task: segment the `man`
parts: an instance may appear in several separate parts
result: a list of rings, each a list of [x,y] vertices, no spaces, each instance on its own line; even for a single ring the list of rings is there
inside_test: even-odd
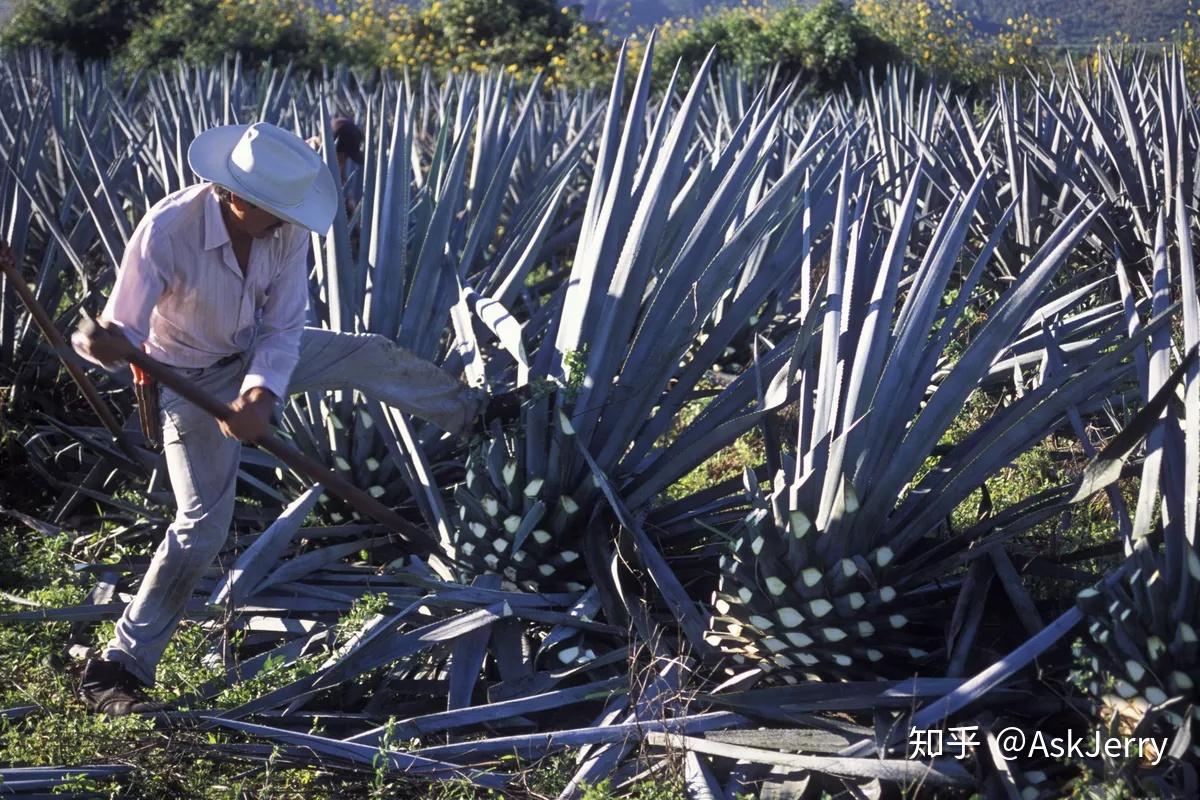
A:
[[[363,145],[364,137],[362,131],[352,119],[342,116],[337,116],[330,123],[338,168],[337,175],[343,185],[344,207],[347,218],[352,221],[361,199],[358,193],[361,189],[361,183],[357,186],[353,186],[348,183],[348,161],[352,161],[361,169],[363,162]],[[351,253],[358,255],[361,236],[361,225],[354,224],[349,231]],[[322,145],[322,137],[318,135],[308,139],[307,144],[320,154]]]
[[[232,517],[241,442],[254,442],[266,433],[275,407],[287,394],[326,389],[355,389],[457,435],[483,416],[509,416],[519,402],[513,395],[486,396],[381,336],[348,334],[304,327],[307,297],[307,258],[311,231],[323,234],[330,228],[338,197],[331,173],[302,139],[270,123],[212,128],[195,138],[188,152],[191,168],[206,181],[168,196],[152,208],[131,236],[113,289],[94,335],[74,334],[72,344],[83,357],[109,369],[119,366],[129,341],[230,406],[232,414],[220,423],[163,386],[161,393],[162,442],[178,511],[103,656],[85,663],[81,695],[90,709],[113,715],[156,709],[143,690],[154,682],[155,669],[197,583],[224,543]]]
[[[332,120],[331,125],[335,147],[335,154],[339,165],[339,169],[344,181],[347,167],[346,163],[348,159],[361,166],[363,162],[363,134],[354,121],[345,117],[338,117]]]
[[[330,123],[335,147],[335,156],[338,164],[340,177],[345,182],[347,175],[347,161],[352,161],[361,168],[363,161],[363,132],[351,118],[339,116],[334,118]],[[321,135],[308,138],[307,143],[315,150],[319,150],[322,143]]]

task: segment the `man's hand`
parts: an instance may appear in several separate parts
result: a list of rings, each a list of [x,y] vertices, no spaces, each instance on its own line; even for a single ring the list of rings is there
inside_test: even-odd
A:
[[[71,337],[71,344],[78,354],[109,369],[113,369],[128,360],[128,356],[134,349],[132,344],[121,331],[114,326],[109,326],[102,322],[85,319]]]
[[[264,437],[269,431],[272,414],[276,398],[272,392],[261,387],[255,387],[241,395],[229,404],[232,414],[225,420],[219,421],[220,429],[225,436],[238,439],[243,442],[253,443]]]

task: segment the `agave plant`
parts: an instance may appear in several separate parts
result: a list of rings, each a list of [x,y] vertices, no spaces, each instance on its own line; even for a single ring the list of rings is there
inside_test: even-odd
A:
[[[761,493],[756,480],[746,480],[755,505],[722,561],[713,637],[737,662],[782,669],[784,676],[864,677],[940,669],[954,655],[944,649],[947,594],[966,548],[983,537],[996,538],[999,521],[956,532],[945,530],[945,519],[991,475],[1054,429],[1072,407],[1102,400],[1128,369],[1129,348],[1112,352],[1114,325],[1067,364],[954,446],[935,450],[960,409],[1021,333],[1046,320],[1070,316],[1070,285],[1054,287],[1050,281],[1089,230],[1097,212],[1080,205],[1059,224],[1006,292],[983,312],[986,319],[957,359],[947,362],[946,346],[965,335],[973,293],[1013,212],[1009,209],[979,250],[965,246],[966,231],[987,181],[984,173],[958,192],[938,223],[921,263],[909,266],[905,255],[923,181],[919,169],[910,179],[898,221],[883,244],[874,240],[863,172],[844,171],[832,259],[826,279],[821,338],[814,337],[798,355],[801,406],[794,459],[774,474],[770,493]],[[1046,516],[1044,508],[1004,522],[1005,536]],[[957,267],[963,268],[957,297],[946,307],[942,300]],[[911,276],[903,299],[897,290],[905,275]]]
[[[1195,737],[1200,725],[1200,694],[1197,690],[1198,650],[1197,585],[1200,581],[1200,555],[1189,545],[1182,570],[1172,569],[1162,553],[1140,544],[1133,555],[1135,567],[1118,581],[1083,590],[1077,600],[1088,621],[1086,645],[1091,675],[1086,689],[1105,710],[1105,722],[1125,734],[1163,739],[1169,744],[1162,756],[1169,756],[1167,766],[1180,760],[1197,761],[1200,753]]]
[[[621,129],[622,85],[614,80],[579,239],[563,293],[532,315],[523,335],[537,346],[530,358],[530,377],[548,389],[528,405],[518,427],[494,433],[472,449],[465,480],[454,492],[460,515],[453,539],[457,553],[479,571],[500,574],[510,583],[530,589],[581,590],[598,565],[585,566],[588,533],[608,482],[632,509],[642,508],[687,471],[752,427],[767,409],[750,378],[728,388],[666,448],[659,444],[699,381],[751,314],[758,313],[771,294],[794,284],[799,266],[794,247],[824,229],[833,208],[825,198],[837,164],[818,117],[804,135],[781,150],[776,135],[788,94],[769,104],[761,92],[711,154],[696,146],[696,118],[706,78],[702,69],[676,111],[665,100],[650,114],[648,88],[651,41]],[[809,174],[808,203],[801,182]]]
[[[17,261],[34,267],[31,286],[40,303],[54,311],[63,306],[66,319],[98,286],[105,286],[110,261],[106,258],[124,247],[120,226],[114,226],[114,212],[96,184],[103,183],[110,165],[117,164],[130,146],[127,138],[113,126],[102,108],[81,103],[81,96],[98,94],[106,76],[95,64],[80,71],[69,62],[58,62],[32,55],[4,65],[10,72],[4,87],[6,108],[12,109],[12,123],[0,135],[0,148],[6,168],[0,180],[0,210],[6,223],[1,234],[12,245]],[[47,351],[36,352],[39,333],[10,287],[0,303],[0,353],[7,368],[23,369],[46,359]],[[13,402],[19,402],[26,380],[13,380]],[[47,174],[55,162],[64,165],[51,179]]]
[[[537,118],[538,86],[531,87],[519,109],[513,101],[511,84],[483,77],[464,80],[453,94],[439,96],[441,127],[433,131],[434,150],[428,153],[417,121],[431,114],[404,85],[382,87],[368,101],[363,116],[368,151],[361,172],[351,178],[361,199],[351,219],[338,215],[332,234],[316,255],[315,285],[318,322],[334,329],[379,334],[455,372],[462,369],[470,345],[447,333],[451,310],[463,305],[468,330],[475,303],[467,306],[463,287],[476,283],[495,287],[492,307],[515,300],[526,276],[534,266],[555,256],[548,234],[570,226],[572,210],[561,204],[589,141],[590,119],[571,114],[562,119]],[[421,494],[421,483],[403,452],[411,423],[395,412],[340,394],[330,397],[294,398],[287,419],[293,438],[387,501],[395,503]],[[468,378],[479,386],[487,380],[476,364],[467,363]],[[520,342],[502,338],[520,356]]]
[[[1052,122],[1037,136],[1028,120],[1013,129],[1038,169],[1076,195],[1093,190],[1109,198],[1104,215],[1104,245],[1116,251],[1120,293],[1130,331],[1141,325],[1135,301],[1141,287],[1156,318],[1172,315],[1171,299],[1178,296],[1183,313],[1151,336],[1148,353],[1138,352],[1137,373],[1143,404],[1180,382],[1182,404],[1168,403],[1147,433],[1134,515],[1121,525],[1121,541],[1129,560],[1120,574],[1080,593],[1077,601],[1088,625],[1084,641],[1094,677],[1087,687],[1115,728],[1168,737],[1170,765],[1198,755],[1190,739],[1195,730],[1196,577],[1200,570],[1195,550],[1197,477],[1196,374],[1194,359],[1169,377],[1172,352],[1190,354],[1197,341],[1197,293],[1193,255],[1195,186],[1194,177],[1196,110],[1184,82],[1183,65],[1175,55],[1153,63],[1139,56],[1124,64],[1103,53],[1095,73],[1072,73],[1062,82],[1038,92],[1038,103]],[[1063,140],[1079,153],[1075,159],[1061,158]],[[1159,785],[1155,791],[1178,791],[1178,786]]]
[[[1200,372],[1197,368],[1197,346],[1200,341],[1200,308],[1192,241],[1195,234],[1180,165],[1173,206],[1176,269],[1171,269],[1165,207],[1157,215],[1153,258],[1152,311],[1159,314],[1169,313],[1174,273],[1182,307],[1181,341],[1173,341],[1172,331],[1163,328],[1151,339],[1148,357],[1138,366],[1146,406],[1164,394],[1183,402],[1162,403],[1147,437],[1140,478],[1137,508],[1127,548],[1132,551],[1124,575],[1081,591],[1076,600],[1088,624],[1085,642],[1093,676],[1087,687],[1091,695],[1109,711],[1112,727],[1169,740],[1167,767],[1183,759],[1195,763],[1200,756],[1195,736],[1200,727],[1200,693],[1196,679],[1200,649],[1200,553],[1197,549],[1197,485],[1200,475]],[[1171,373],[1171,351],[1186,354],[1177,368]],[[1140,322],[1131,302],[1126,304],[1130,326]]]
[[[1196,146],[1189,135],[1195,124],[1194,102],[1186,87],[1184,66],[1177,54],[1152,62],[1142,53],[1123,63],[1106,52],[1097,59],[1095,72],[1079,72],[1072,68],[1065,79],[1033,88],[1035,103],[1023,110],[1013,99],[1003,98],[1007,145],[1013,159],[1022,159],[1024,181],[1017,185],[1027,205],[1054,205],[1064,196],[1098,195],[1107,201],[1102,214],[1104,248],[1115,249],[1126,264],[1150,274],[1156,211],[1171,204],[1178,179],[1186,179]]]

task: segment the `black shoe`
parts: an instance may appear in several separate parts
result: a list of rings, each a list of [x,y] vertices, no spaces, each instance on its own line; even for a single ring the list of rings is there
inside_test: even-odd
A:
[[[111,716],[123,716],[135,713],[145,713],[163,710],[165,705],[150,700],[145,691],[146,686],[119,662],[100,659],[88,659],[83,668],[80,695],[85,705],[90,711]]]

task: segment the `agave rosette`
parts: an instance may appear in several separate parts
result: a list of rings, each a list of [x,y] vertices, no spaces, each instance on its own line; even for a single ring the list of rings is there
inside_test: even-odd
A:
[[[754,507],[722,558],[712,640],[738,661],[781,671],[787,681],[804,674],[832,677],[911,674],[913,670],[944,670],[947,605],[965,547],[1002,526],[1006,536],[1046,516],[1034,508],[992,531],[987,524],[955,534],[944,521],[985,479],[1051,432],[1077,403],[1089,408],[1129,369],[1130,345],[1113,350],[1114,319],[1098,339],[1085,339],[1062,367],[992,417],[957,445],[939,452],[927,473],[927,464],[952,421],[984,379],[1010,355],[1010,347],[1030,322],[1086,314],[1070,284],[1055,286],[1052,279],[1087,232],[1097,212],[1080,205],[1062,221],[996,302],[984,305],[984,324],[966,337],[969,323],[964,317],[1003,230],[1012,221],[1012,208],[998,220],[982,248],[966,247],[966,234],[987,182],[985,172],[954,195],[918,265],[909,265],[906,253],[923,179],[919,170],[911,175],[897,221],[883,243],[871,236],[869,192],[863,171],[844,170],[831,264],[825,280],[821,331],[796,358],[800,401],[795,456],[774,471],[770,492],[760,492],[757,480],[746,480]],[[947,345],[967,337],[970,343],[956,360],[947,358]],[[950,279],[961,269],[957,295],[943,305]],[[1051,339],[1041,336],[1041,360],[1058,351]]]
[[[506,585],[533,592],[561,590],[581,593],[590,582],[582,551],[581,531],[587,522],[569,486],[564,488],[555,478],[562,474],[563,460],[574,461],[574,431],[566,414],[559,411],[557,420],[546,423],[550,398],[543,396],[531,401],[523,411],[522,437],[498,435],[475,441],[467,458],[465,480],[455,488],[453,496],[459,515],[454,552],[479,574],[502,574]]]
[[[703,69],[676,110],[666,101],[653,111],[648,102],[651,42],[622,127],[622,80],[614,81],[576,249],[564,290],[530,316],[523,337],[535,345],[529,360],[530,378],[545,389],[526,407],[519,423],[474,445],[465,481],[454,490],[461,517],[456,526],[455,553],[519,586],[578,590],[589,582],[585,558],[585,535],[608,481],[632,510],[645,507],[683,474],[751,428],[769,407],[750,378],[734,383],[666,447],[661,442],[703,376],[750,315],[760,311],[771,294],[794,283],[800,269],[795,248],[827,227],[833,209],[828,188],[837,170],[829,143],[834,134],[818,116],[798,138],[775,141],[788,92],[769,103],[761,92],[712,153],[696,144],[696,119],[706,79]],[[710,311],[724,300],[728,312],[714,317]],[[777,370],[783,350],[763,364]]]

